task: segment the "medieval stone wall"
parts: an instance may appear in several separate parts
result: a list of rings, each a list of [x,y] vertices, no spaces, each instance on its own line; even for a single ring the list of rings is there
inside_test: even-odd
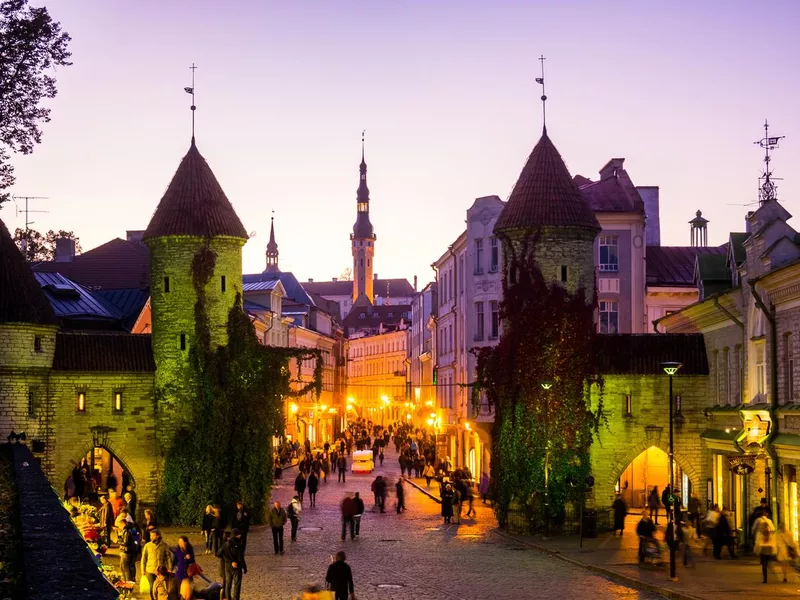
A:
[[[614,498],[616,482],[629,464],[647,448],[654,446],[669,453],[669,381],[665,374],[647,375],[606,375],[602,398],[609,425],[603,426],[591,449],[592,474],[595,478],[594,501],[599,508],[609,506]],[[707,426],[704,411],[707,404],[708,385],[707,376],[677,376],[673,380],[673,394],[680,397],[682,419],[676,419],[674,434],[675,448],[675,460],[690,480],[701,501],[705,502],[705,482],[709,474],[708,451],[704,449],[700,434]],[[601,395],[597,385],[591,389],[592,408],[596,409]],[[626,395],[631,396],[631,413],[627,413]]]

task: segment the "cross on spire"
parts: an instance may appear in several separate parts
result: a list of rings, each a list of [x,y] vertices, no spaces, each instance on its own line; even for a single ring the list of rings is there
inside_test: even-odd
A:
[[[546,59],[542,54],[538,59],[541,64],[541,77],[535,79],[536,83],[540,84],[542,87],[542,92],[541,99],[542,103],[543,119],[543,135],[547,135],[546,124],[546,103],[547,97],[545,93],[544,66],[544,62]]]
[[[192,116],[192,146],[195,142],[195,113],[196,109],[195,100],[195,71],[198,67],[193,63],[190,69],[192,72],[192,83],[191,87],[185,87],[184,91],[192,96],[192,102],[191,106]]]

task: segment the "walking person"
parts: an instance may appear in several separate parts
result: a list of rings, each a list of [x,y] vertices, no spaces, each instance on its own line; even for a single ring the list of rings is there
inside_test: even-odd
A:
[[[406,510],[404,499],[404,494],[403,479],[399,478],[395,486],[396,490],[397,501],[397,505],[396,509],[398,514],[400,514],[401,510],[404,511]]]
[[[186,536],[180,536],[178,540],[178,546],[173,549],[176,580],[178,584],[186,578],[189,566],[195,563],[195,556],[193,547]]]
[[[650,540],[654,539],[654,535],[656,530],[652,519],[647,510],[642,510],[642,515],[640,520],[637,525],[636,532],[639,539],[638,554],[639,563],[643,563],[645,559],[645,549],[646,545]]]
[[[111,532],[114,526],[115,520],[113,509],[106,496],[104,495],[100,497],[101,506],[98,511],[98,518],[99,524],[102,528],[102,536],[106,545],[111,546]]]
[[[310,503],[310,507],[314,507],[316,504],[316,495],[318,490],[319,484],[319,479],[316,473],[312,470],[308,477],[307,482],[307,488],[309,495]]]
[[[767,583],[768,562],[777,554],[777,547],[774,523],[767,517],[766,511],[761,511],[759,517],[754,521],[752,532],[755,539],[755,544],[754,551],[760,558],[762,574],[762,583]]]
[[[163,542],[161,534],[157,528],[150,531],[150,541],[145,544],[142,554],[142,571],[149,583],[150,587],[150,596],[151,600],[155,600],[154,586],[158,573],[159,567],[165,567],[168,571],[172,571],[174,556],[167,544]]]
[[[660,498],[657,486],[654,486],[648,498],[648,505],[650,517],[650,520],[653,521],[656,526],[658,525],[658,517]]]
[[[661,503],[665,508],[666,518],[668,522],[670,521],[673,508],[672,504],[670,501],[670,496],[672,492],[670,487],[668,484],[664,489],[661,494]],[[657,519],[656,522],[657,525]]]
[[[479,489],[482,499],[483,503],[486,504],[486,500],[489,492],[489,488],[490,480],[488,474],[484,471],[481,476]]]
[[[711,535],[713,547],[713,557],[717,560],[721,559],[721,551],[723,546],[727,546],[730,554],[731,558],[735,558],[735,554],[733,551],[733,543],[732,532],[729,519],[725,512],[719,512],[716,524],[713,528]]]
[[[381,446],[379,452],[378,457],[380,466],[383,466],[384,460],[384,453],[383,446]]]
[[[471,516],[474,518],[477,514],[474,508],[474,497],[473,486],[471,481],[467,481],[465,484],[465,499],[468,506],[468,510],[466,514],[467,518]]]
[[[346,554],[341,551],[336,553],[336,560],[328,568],[326,575],[326,581],[329,587],[334,593],[335,600],[354,600],[354,585],[351,567],[346,563]]]
[[[787,529],[785,522],[781,522],[778,527],[778,531],[776,536],[777,548],[777,553],[776,557],[782,571],[784,584],[788,582],[788,575],[790,567],[798,556],[798,549],[791,531]]]
[[[365,506],[363,500],[360,496],[360,492],[356,492],[353,500],[355,509],[354,522],[355,536],[359,538],[360,532],[360,527],[361,519],[365,510]]]
[[[423,475],[426,480],[426,487],[430,487],[430,483],[432,479],[435,475],[435,472],[431,463],[427,463],[423,471]]]
[[[224,544],[221,552],[225,567],[225,582],[224,595],[227,600],[240,600],[241,587],[243,574],[247,574],[247,570],[242,543],[241,532],[235,529],[232,530],[230,538]]]
[[[268,515],[268,523],[272,531],[274,550],[275,554],[284,554],[284,546],[283,541],[284,535],[284,527],[288,517],[285,510],[281,506],[280,501],[275,501]]]
[[[291,542],[296,542],[298,526],[302,510],[302,506],[298,495],[295,495],[287,508],[287,515],[291,524]]]
[[[456,481],[452,488],[453,495],[452,498],[452,504],[453,522],[460,525],[460,519],[462,507],[462,497],[459,484],[461,482]]]
[[[152,593],[154,600],[178,600],[178,584],[174,575],[164,565],[157,568],[156,578],[152,589]]]
[[[236,529],[241,533],[242,549],[243,553],[246,550],[247,538],[250,527],[250,516],[249,512],[245,507],[243,501],[239,500],[236,505],[236,511],[234,514],[231,524],[232,529]]]
[[[612,505],[614,516],[613,535],[616,536],[616,532],[619,531],[621,537],[624,531],[625,519],[627,515],[628,508],[621,494],[617,494],[615,500]]]
[[[695,528],[698,538],[702,538],[702,531],[700,515],[700,508],[701,504],[696,492],[692,491],[689,499],[687,508],[690,522],[693,527]]]
[[[298,495],[301,503],[303,502],[304,495],[307,485],[306,477],[303,471],[300,471],[298,475],[295,480],[294,489]]]
[[[346,482],[346,477],[347,461],[343,451],[337,459],[338,479],[339,482]],[[348,445],[348,456],[350,453]]]
[[[201,533],[205,541],[205,548],[204,555],[212,554],[213,540],[211,528],[211,524],[213,517],[213,508],[210,504],[206,506],[202,519]]]
[[[356,513],[356,507],[352,497],[348,494],[346,495],[341,504],[341,516],[342,520],[341,537],[341,541],[345,541],[346,537],[346,530],[349,524],[351,541],[355,538],[355,528],[354,517]]]
[[[444,523],[446,524],[450,523],[453,516],[453,503],[454,495],[452,486],[447,483],[441,494],[441,513],[444,519]]]
[[[133,524],[126,520],[121,521],[121,527],[118,532],[118,540],[120,552],[120,570],[125,581],[136,581],[136,561],[139,551],[133,531]]]

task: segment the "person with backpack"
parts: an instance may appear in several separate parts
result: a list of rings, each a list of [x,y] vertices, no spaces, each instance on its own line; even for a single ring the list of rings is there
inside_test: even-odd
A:
[[[766,512],[761,512],[759,517],[754,522],[752,531],[755,541],[754,551],[760,558],[763,582],[767,584],[768,563],[777,552],[775,530],[775,526],[767,516]]]
[[[294,495],[292,500],[287,507],[287,515],[291,524],[291,541],[295,542],[297,537],[297,533],[300,516],[302,510],[302,506],[298,495]]]
[[[125,581],[136,581],[136,560],[139,553],[139,547],[135,538],[132,523],[126,520],[121,523],[121,527],[118,531],[118,540],[120,551],[120,571]]]

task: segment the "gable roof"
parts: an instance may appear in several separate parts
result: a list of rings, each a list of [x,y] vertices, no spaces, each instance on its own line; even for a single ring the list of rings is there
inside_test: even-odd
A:
[[[58,322],[50,303],[35,278],[28,263],[15,244],[4,222],[0,218],[0,323],[32,323],[44,325],[56,325]]]
[[[571,177],[561,156],[545,132],[531,153],[495,225],[495,231],[522,229],[535,229],[542,226],[582,228],[600,232],[600,227],[594,213]]]
[[[176,235],[197,236],[206,238],[224,236],[249,239],[246,231],[208,164],[199,152],[193,139],[189,150],[182,160],[143,235],[142,240],[158,237]]]
[[[306,282],[301,285],[308,291],[323,297],[332,296],[351,296],[353,291],[353,282],[346,280],[339,280],[335,281],[322,281]],[[393,279],[374,279],[373,284],[374,294],[377,296],[385,297],[388,284],[389,296],[408,297],[413,297],[416,293],[413,287],[407,279],[399,278]]]
[[[746,260],[746,251],[743,244],[750,235],[749,233],[739,232],[730,232],[729,243],[733,255],[733,259],[737,266]]]
[[[661,363],[665,361],[678,361],[683,363],[678,375],[707,375],[709,371],[703,334],[618,334],[612,335],[600,334],[595,337],[594,345],[599,371],[602,375],[630,374],[664,376]]]
[[[243,281],[243,285],[253,284],[259,282],[266,282],[276,280],[280,281],[285,291],[286,298],[298,303],[313,306],[314,303],[292,272],[278,272],[267,272],[252,274],[244,274],[242,277]]]
[[[93,249],[76,256],[69,262],[60,262],[50,261],[34,263],[32,268],[36,272],[60,273],[73,281],[93,289],[113,290],[118,289],[143,289],[149,287],[149,251],[143,244],[116,238]]]
[[[69,333],[61,332],[57,334],[55,353],[53,361],[53,369],[64,371],[106,371],[129,372],[154,372],[155,368],[150,335],[121,333]]]
[[[656,285],[672,287],[695,287],[695,265],[697,254],[708,255],[725,255],[727,251],[727,244],[719,247],[684,247],[650,246],[646,247],[646,279],[647,285]]]
[[[580,185],[580,191],[594,212],[644,212],[644,205],[640,198],[634,198],[620,181],[619,177],[613,176],[601,180]],[[576,175],[575,182],[579,181]]]
[[[368,333],[376,333],[381,327],[385,330],[395,329],[403,322],[410,325],[411,319],[411,305],[372,305],[365,296],[360,296],[343,321],[343,326],[345,330],[345,337],[360,331]]]
[[[56,315],[60,319],[73,322],[78,321],[88,321],[120,326],[121,316],[118,311],[99,300],[86,288],[57,273],[34,273],[35,277],[51,304]]]

